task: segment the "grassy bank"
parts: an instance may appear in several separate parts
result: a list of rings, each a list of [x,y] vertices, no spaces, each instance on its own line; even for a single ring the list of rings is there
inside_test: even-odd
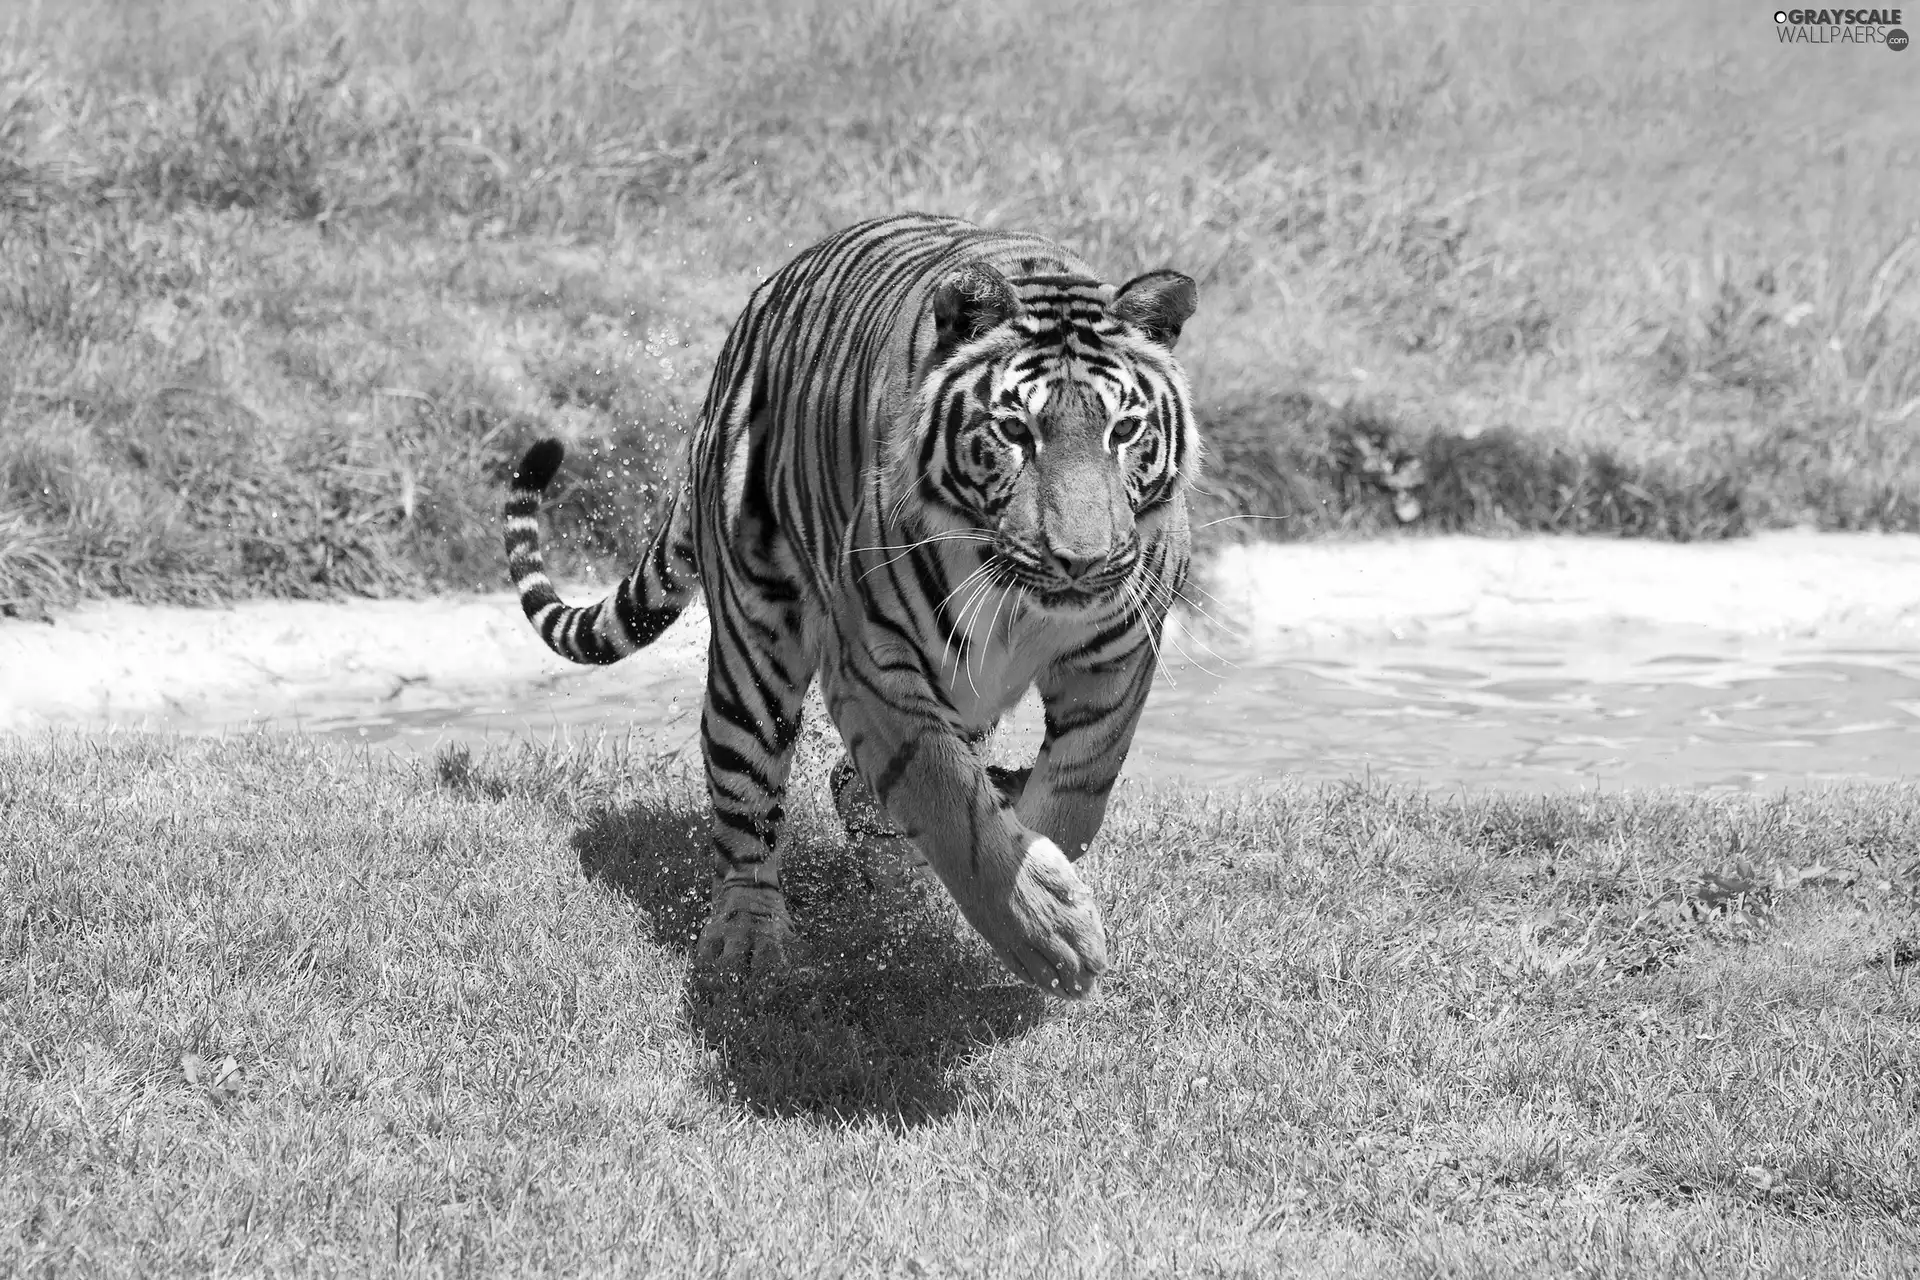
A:
[[[405,764],[273,740],[127,739],[0,744],[0,1270],[23,1275],[181,1272],[588,1274],[644,1257],[665,1275],[1904,1275],[1920,1242],[1920,1041],[1916,1041],[1920,792],[1862,790],[1770,800],[1689,796],[1452,801],[1369,789],[1124,794],[1089,866],[1115,938],[1115,970],[1101,1001],[1069,1009],[1012,986],[939,899],[851,864],[829,836],[817,796],[801,800],[792,883],[819,971],[752,1020],[706,1016],[684,1005],[685,951],[702,909],[698,815],[685,784],[606,749]]]
[[[1474,11],[1148,3],[790,4],[680,0],[371,0],[348,6],[84,0],[11,6],[0,27],[0,602],[108,594],[157,599],[404,592],[498,582],[493,514],[502,470],[527,439],[555,431],[583,448],[563,509],[564,558],[629,557],[656,482],[671,465],[724,328],[754,281],[827,229],[879,211],[926,207],[1056,234],[1114,276],[1171,263],[1200,277],[1205,301],[1185,343],[1215,445],[1217,486],[1205,512],[1222,537],[1394,528],[1554,529],[1708,538],[1766,526],[1920,528],[1920,82],[1887,50],[1780,46],[1768,13],[1729,3]]]

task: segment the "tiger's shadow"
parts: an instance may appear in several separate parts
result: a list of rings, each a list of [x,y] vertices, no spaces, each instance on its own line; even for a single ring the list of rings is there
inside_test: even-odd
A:
[[[966,926],[941,889],[908,870],[893,854],[851,851],[824,822],[793,821],[783,875],[801,950],[795,970],[751,1001],[703,999],[689,977],[681,1005],[689,1027],[711,1051],[707,1083],[711,1091],[768,1115],[845,1119],[878,1118],[904,1126],[925,1123],[950,1113],[965,1097],[967,1066],[985,1046],[1025,1033],[1044,1017],[1045,999],[1007,973]],[[593,814],[571,839],[584,875],[632,900],[645,913],[653,942],[688,954],[707,917],[711,876],[704,819],[669,803],[643,803]]]

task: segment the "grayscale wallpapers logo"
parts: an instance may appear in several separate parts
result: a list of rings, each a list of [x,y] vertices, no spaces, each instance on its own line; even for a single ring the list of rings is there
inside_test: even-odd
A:
[[[1904,51],[1909,42],[1907,33],[1901,28],[1904,13],[1899,9],[1796,9],[1776,9],[1774,16],[1779,41],[1784,44],[1882,44],[1896,52]]]

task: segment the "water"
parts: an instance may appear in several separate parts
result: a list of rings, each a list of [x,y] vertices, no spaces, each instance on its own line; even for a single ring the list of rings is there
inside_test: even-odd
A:
[[[1920,776],[1920,654],[1912,650],[1778,644],[1642,628],[1614,632],[1366,643],[1330,651],[1174,668],[1142,724],[1147,772],[1214,783],[1281,774],[1327,779],[1368,776],[1453,790],[1481,788],[1528,792],[1673,786],[1704,789],[1774,790],[1850,780],[1890,781]]]
[[[1184,654],[1169,652],[1126,770],[1131,777],[1232,785],[1288,777],[1318,780],[1371,778],[1451,790],[1553,791],[1639,787],[1775,790],[1853,780],[1890,781],[1920,777],[1920,648],[1770,640],[1667,625],[1621,623],[1608,626],[1273,644],[1258,650],[1187,637]],[[402,685],[377,702],[309,708],[296,721],[308,733],[429,752],[447,741],[496,742],[529,736],[633,734],[658,750],[696,760],[701,666],[685,661],[663,670],[585,670],[517,688],[468,693]],[[1039,737],[1038,707],[1030,699],[1003,730],[1002,752],[1030,757]]]

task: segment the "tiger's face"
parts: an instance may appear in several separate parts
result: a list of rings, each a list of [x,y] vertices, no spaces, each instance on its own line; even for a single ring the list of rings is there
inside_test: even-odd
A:
[[[967,531],[988,541],[990,569],[1048,610],[1073,612],[1094,607],[1112,598],[1133,572],[1156,524],[1184,517],[1183,488],[1196,469],[1198,449],[1186,382],[1171,350],[1196,301],[1193,281],[1175,272],[1152,272],[1116,290],[1088,279],[1050,276],[1006,278],[977,263],[943,282],[933,296],[936,366],[921,387],[910,473],[928,533]]]

